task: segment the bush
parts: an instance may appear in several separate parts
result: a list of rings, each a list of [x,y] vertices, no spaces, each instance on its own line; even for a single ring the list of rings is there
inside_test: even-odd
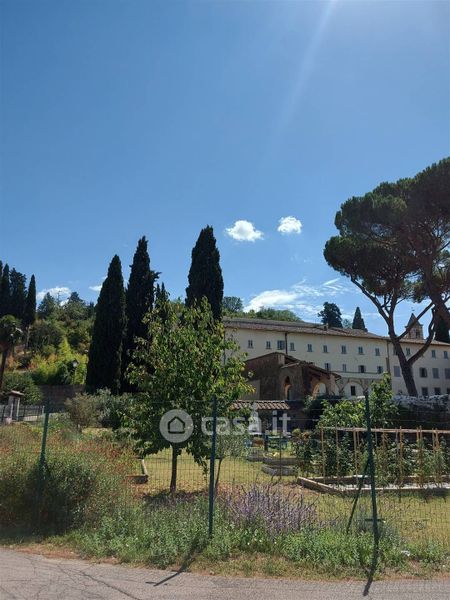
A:
[[[8,398],[8,393],[13,389],[22,392],[25,396],[21,401],[27,404],[40,404],[42,401],[42,393],[35,383],[30,373],[29,372],[11,371],[7,371],[4,375],[3,385],[0,397],[0,403],[6,403]]]
[[[7,432],[0,442],[0,526],[16,530],[31,531],[36,530],[38,521],[38,511],[40,507],[40,531],[47,533],[62,533],[72,528],[93,526],[105,517],[115,515],[117,508],[126,497],[126,486],[124,482],[124,475],[130,466],[118,460],[118,451],[110,444],[103,444],[101,440],[84,444],[79,442],[75,444],[55,436],[48,448],[44,476],[44,482],[41,506],[37,505],[39,485],[39,446],[41,439],[41,432],[30,428],[25,425],[7,428]]]
[[[76,425],[77,429],[81,432],[83,428],[98,425],[99,423],[99,399],[97,395],[82,393],[83,394],[78,394],[72,399],[66,400],[65,405],[67,411],[72,422]]]

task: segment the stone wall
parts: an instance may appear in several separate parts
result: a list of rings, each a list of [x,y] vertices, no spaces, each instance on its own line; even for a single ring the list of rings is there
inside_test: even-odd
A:
[[[75,397],[76,394],[84,392],[85,386],[78,384],[71,385],[44,385],[38,386],[42,393],[44,402],[48,399],[53,409],[62,409],[66,400]]]

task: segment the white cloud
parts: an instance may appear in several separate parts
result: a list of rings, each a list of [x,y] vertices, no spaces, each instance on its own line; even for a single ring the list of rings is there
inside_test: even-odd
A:
[[[302,224],[300,220],[292,216],[289,216],[280,218],[278,227],[277,231],[284,235],[295,234],[300,234],[302,229]]]
[[[253,242],[259,239],[263,239],[263,232],[256,229],[254,225],[250,222],[246,220],[237,220],[232,227],[226,229],[226,234],[236,240],[241,242],[244,241]]]
[[[41,301],[47,293],[48,293],[55,298],[59,299],[62,302],[69,297],[71,293],[71,289],[65,286],[57,286],[55,287],[41,290],[37,295],[37,301]]]
[[[338,278],[316,285],[307,284],[305,279],[293,285],[289,289],[279,290],[266,290],[254,296],[245,306],[245,311],[253,310],[257,311],[264,307],[287,309],[291,310],[298,314],[299,316],[308,320],[317,320],[317,314],[323,307],[323,301],[354,292],[355,291]]]
[[[297,296],[295,292],[284,290],[268,290],[259,294],[252,299],[245,308],[246,311],[253,310],[257,311],[264,307],[281,307],[285,308],[292,305],[292,303],[296,300]]]
[[[101,288],[102,288],[102,284],[97,285],[89,286],[89,289],[96,292],[100,292]]]

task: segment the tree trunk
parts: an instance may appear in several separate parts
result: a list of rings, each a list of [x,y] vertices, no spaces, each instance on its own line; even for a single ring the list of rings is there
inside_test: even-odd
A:
[[[7,348],[6,349],[2,351],[2,354],[0,368],[0,391],[1,389],[3,384],[3,380],[6,363],[8,352]]]
[[[179,453],[179,449],[174,445],[172,447],[172,461],[171,470],[170,493],[175,495],[177,483],[177,461]]]
[[[413,375],[412,365],[408,361],[404,353],[399,341],[391,338],[393,345],[398,357],[401,371],[407,390],[409,396],[417,397],[418,395],[416,386]]]
[[[433,294],[430,293],[430,298],[435,306],[436,312],[442,319],[445,324],[450,331],[450,312],[447,307],[442,297],[439,293]]]

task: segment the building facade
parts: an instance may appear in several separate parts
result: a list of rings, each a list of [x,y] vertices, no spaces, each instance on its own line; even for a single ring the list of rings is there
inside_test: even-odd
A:
[[[259,319],[233,318],[225,318],[224,323],[227,334],[233,338],[250,359],[277,352],[282,352],[298,360],[314,363],[317,367],[337,374],[334,383],[335,388],[332,393],[347,397],[363,394],[375,382],[381,380],[385,372],[390,374],[394,395],[407,395],[407,390],[401,372],[398,359],[389,338],[361,330],[333,328],[325,325],[302,322],[275,321]],[[413,365],[414,378],[419,395],[426,397],[436,395],[450,394],[450,344],[433,341],[424,354]],[[422,327],[418,321],[401,343],[407,356],[412,356],[423,344]],[[323,382],[315,392],[322,393],[330,392]]]

